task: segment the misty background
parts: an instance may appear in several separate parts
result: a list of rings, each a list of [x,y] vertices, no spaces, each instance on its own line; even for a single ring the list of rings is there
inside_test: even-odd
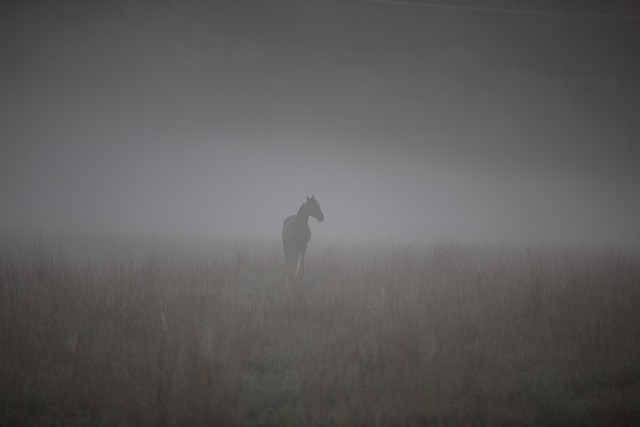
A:
[[[0,24],[1,80],[0,230],[17,231],[264,237],[278,239],[284,217],[295,213],[306,196],[316,195],[327,219],[321,225],[310,219],[314,239],[452,239],[508,243],[587,242],[640,243],[640,119],[640,7],[636,2],[464,1],[446,3],[464,7],[446,8],[349,0],[236,0],[232,1],[62,2],[16,2],[4,6]],[[506,13],[501,8],[546,10],[551,13]]]

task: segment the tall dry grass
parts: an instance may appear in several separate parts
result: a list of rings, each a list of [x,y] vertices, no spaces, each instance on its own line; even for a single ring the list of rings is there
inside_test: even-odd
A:
[[[40,242],[30,247],[3,250],[0,256],[0,423],[4,425],[311,426],[586,425],[631,425],[640,423],[640,266],[638,253],[618,248],[513,248],[437,243],[421,246],[385,243],[366,245],[312,244],[304,283],[295,287],[283,281],[282,258],[278,244],[212,243],[210,250],[181,256],[174,250],[167,256],[166,243],[135,256],[70,258]]]

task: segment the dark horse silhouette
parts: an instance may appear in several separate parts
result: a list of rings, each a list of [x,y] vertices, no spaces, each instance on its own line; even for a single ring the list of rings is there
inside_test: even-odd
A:
[[[320,205],[312,194],[311,198],[307,197],[306,202],[301,205],[296,215],[289,216],[284,220],[282,233],[284,253],[288,279],[292,279],[304,273],[304,262],[307,245],[311,237],[311,231],[308,222],[310,215],[320,222],[324,221],[324,215],[320,208]]]

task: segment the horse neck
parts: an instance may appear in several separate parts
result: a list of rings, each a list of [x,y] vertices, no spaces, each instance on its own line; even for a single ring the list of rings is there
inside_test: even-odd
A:
[[[309,216],[310,216],[306,208],[306,204],[302,204],[297,213],[296,218],[295,225],[296,223],[296,228],[308,224]]]

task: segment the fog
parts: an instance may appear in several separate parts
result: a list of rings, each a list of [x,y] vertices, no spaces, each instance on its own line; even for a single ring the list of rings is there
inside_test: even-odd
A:
[[[640,244],[640,167],[640,57],[640,17],[640,7],[633,2],[565,2],[535,2],[546,14],[497,12],[514,4],[506,1],[456,2],[473,8],[444,8],[350,0],[236,0],[209,2],[18,2],[6,7],[0,22],[1,78],[0,230],[13,231],[262,237],[278,238],[283,220],[314,194],[326,216],[322,224],[309,220],[315,239],[445,239],[505,243],[591,242]]]

